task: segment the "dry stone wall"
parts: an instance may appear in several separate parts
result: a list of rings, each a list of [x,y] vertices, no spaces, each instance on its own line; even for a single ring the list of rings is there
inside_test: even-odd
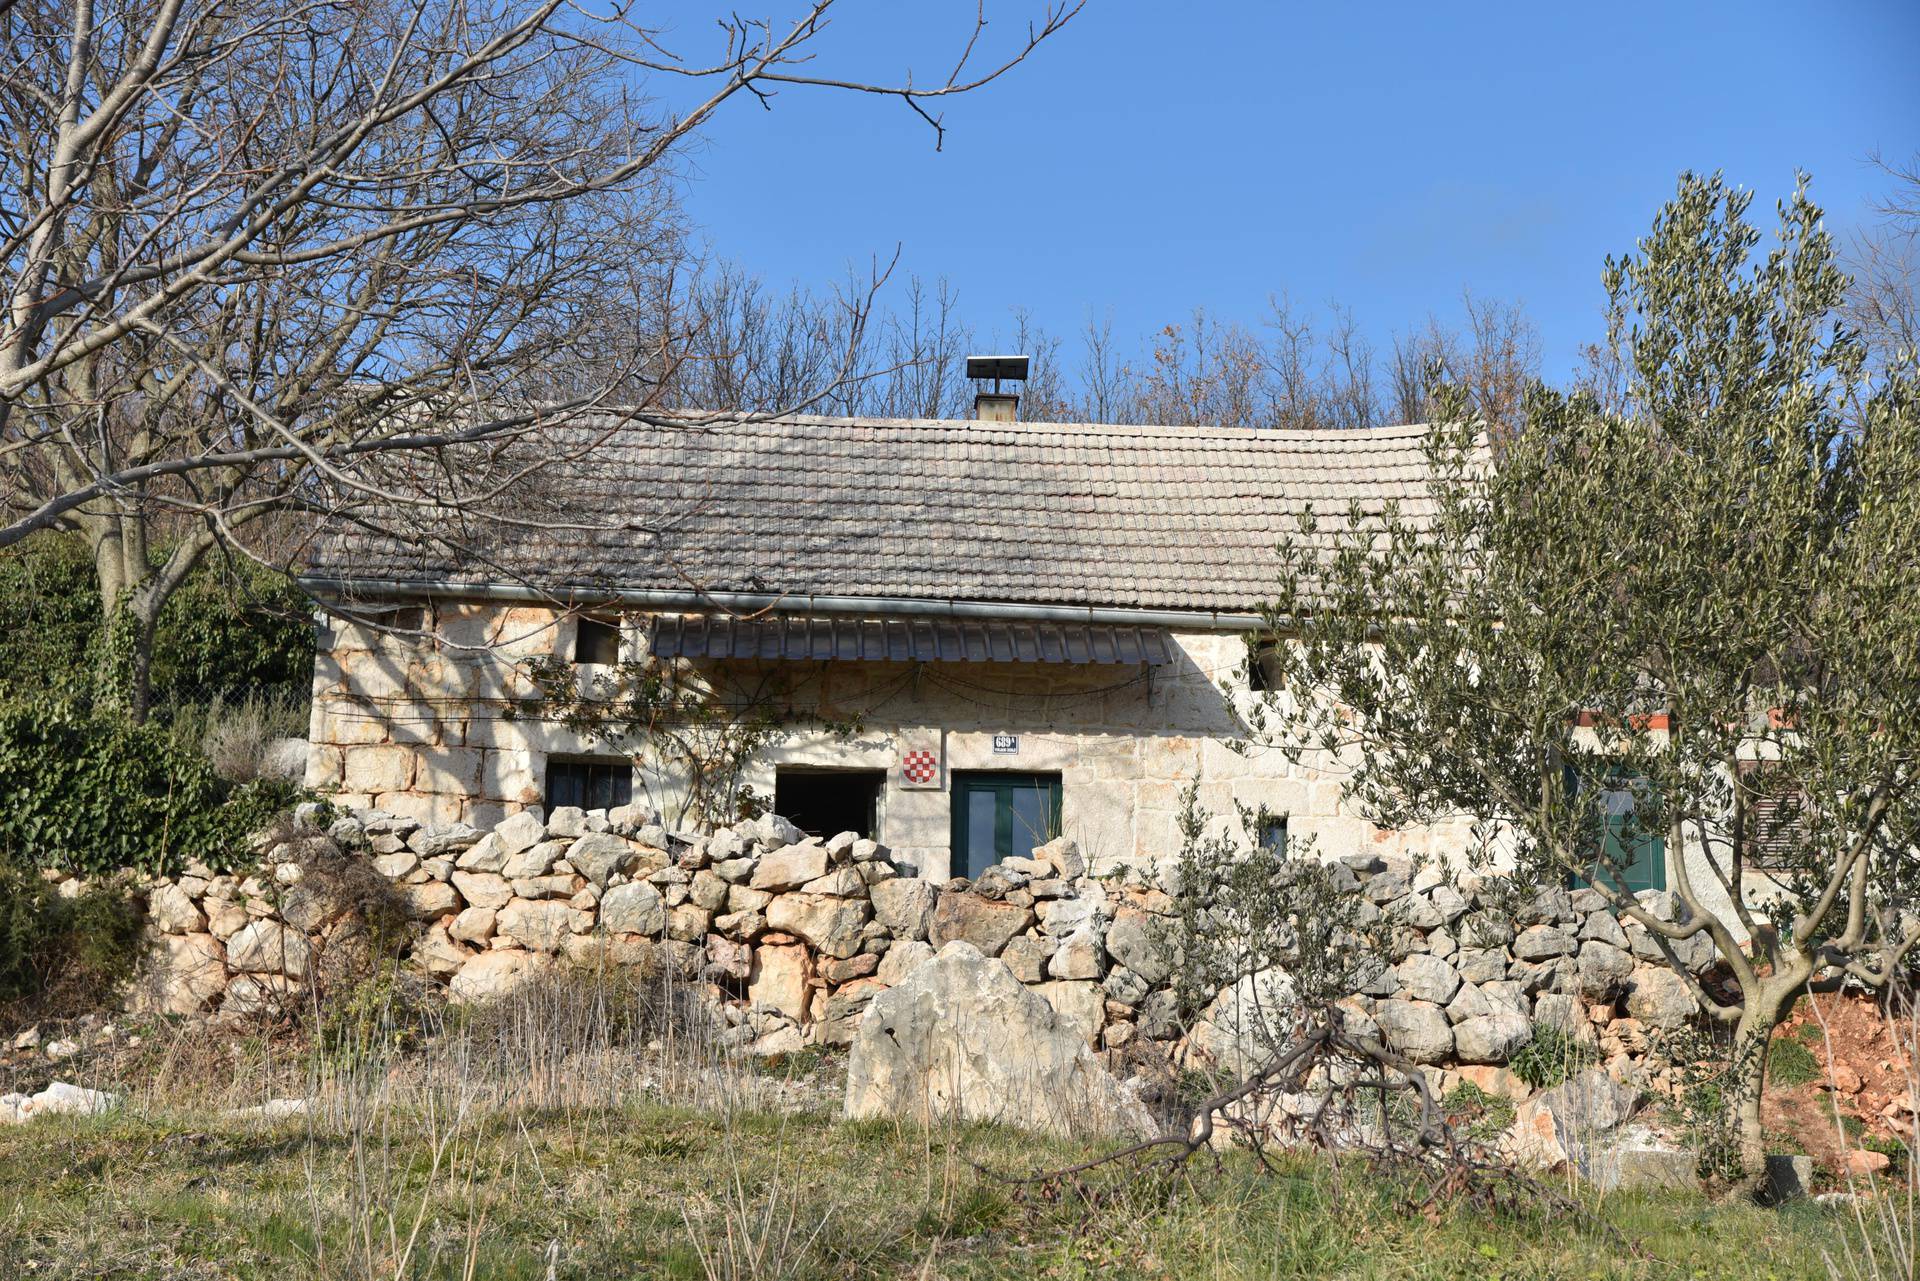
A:
[[[715,831],[671,830],[641,806],[604,811],[523,809],[488,830],[367,810],[350,811],[320,830],[315,807],[268,849],[254,875],[217,875],[202,867],[147,887],[154,962],[141,999],[151,1009],[174,1014],[253,1014],[299,997],[327,957],[365,943],[366,885],[382,886],[405,923],[409,963],[448,985],[454,1000],[486,999],[555,964],[607,961],[668,967],[708,985],[730,1041],[762,1055],[850,1043],[868,1004],[958,938],[999,961],[1096,1049],[1125,1060],[1146,1051],[1227,1059],[1249,1051],[1233,1014],[1253,1002],[1226,992],[1189,1036],[1182,1034],[1154,919],[1173,907],[1164,889],[1137,874],[1094,877],[1074,842],[1061,839],[976,877],[938,883],[903,874],[883,845],[847,833],[822,841],[771,815]],[[1594,890],[1544,890],[1512,910],[1510,888],[1493,881],[1458,886],[1397,859],[1354,855],[1336,865],[1349,890],[1396,928],[1378,974],[1345,1005],[1412,1061],[1444,1067],[1503,1064],[1545,1022],[1589,1043],[1617,1072],[1629,1069],[1654,1031],[1682,1026],[1697,1012],[1693,997],[1643,929],[1616,920]],[[1698,939],[1680,945],[1685,962],[1704,974],[1714,957]],[[1648,906],[1666,916],[1674,902],[1652,894]]]

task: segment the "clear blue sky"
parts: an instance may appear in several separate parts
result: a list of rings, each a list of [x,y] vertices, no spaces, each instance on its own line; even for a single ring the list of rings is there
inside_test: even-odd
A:
[[[945,151],[901,105],[803,90],[784,93],[770,112],[735,101],[691,159],[688,210],[714,251],[778,282],[828,283],[901,245],[901,272],[951,280],[967,321],[988,333],[1021,304],[1057,333],[1109,315],[1124,345],[1201,305],[1221,318],[1257,322],[1274,292],[1315,307],[1331,299],[1350,305],[1377,344],[1433,314],[1454,319],[1461,290],[1522,301],[1541,329],[1549,377],[1571,369],[1579,345],[1598,336],[1602,257],[1631,247],[1683,168],[1716,169],[1753,190],[1766,217],[1802,166],[1838,233],[1861,224],[1883,183],[1868,156],[1910,157],[1920,146],[1920,0],[1833,0],[1829,3],[1715,2],[1312,4],[1094,0],[1076,21],[1005,80],[948,106]],[[848,0],[822,44],[821,70],[881,78],[911,65],[921,80],[940,74],[972,24],[973,0]],[[989,0],[990,46],[1002,48],[1037,6]],[[678,46],[712,43],[690,0]]]

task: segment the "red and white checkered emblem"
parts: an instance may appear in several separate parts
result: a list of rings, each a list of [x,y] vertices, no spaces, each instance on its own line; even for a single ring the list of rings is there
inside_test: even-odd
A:
[[[931,750],[920,749],[904,752],[901,761],[901,769],[904,780],[911,784],[926,784],[934,782],[937,776],[938,766],[935,754]]]

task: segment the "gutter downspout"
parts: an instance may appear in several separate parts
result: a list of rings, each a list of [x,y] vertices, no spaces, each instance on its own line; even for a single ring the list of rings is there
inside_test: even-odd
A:
[[[706,611],[716,609],[737,613],[855,614],[1083,623],[1230,632],[1265,629],[1267,622],[1259,613],[1166,610],[862,596],[804,595],[789,593],[569,587],[546,591],[518,585],[347,579],[301,575],[299,585],[316,596],[348,599],[449,598],[580,608],[619,605],[661,610]]]

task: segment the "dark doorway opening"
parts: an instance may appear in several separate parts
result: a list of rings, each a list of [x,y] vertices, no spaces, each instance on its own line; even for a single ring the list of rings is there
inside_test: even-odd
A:
[[[877,839],[879,798],[885,779],[885,771],[780,769],[776,772],[774,810],[810,835],[827,838],[851,830],[861,837]]]

